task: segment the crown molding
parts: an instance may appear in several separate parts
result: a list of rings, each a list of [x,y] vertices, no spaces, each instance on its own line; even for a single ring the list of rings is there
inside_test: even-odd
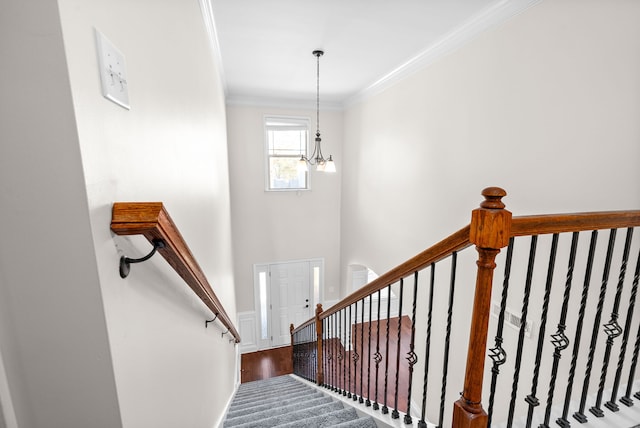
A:
[[[261,97],[253,96],[231,95],[226,98],[226,106],[264,107],[295,110],[307,110],[316,111],[316,105],[315,101],[306,100],[284,99],[278,99],[274,97]],[[344,109],[343,103],[339,102],[332,102],[321,102],[320,107],[321,111],[335,110],[339,111]]]
[[[501,0],[486,8],[436,41],[423,51],[371,84],[351,97],[347,98],[343,103],[343,107],[347,107],[365,100],[381,92],[413,74],[424,69],[439,59],[463,46],[477,37],[481,33],[507,21],[543,0]]]
[[[225,97],[226,98],[228,91],[228,86],[226,82],[219,41],[217,34],[211,0],[198,0],[201,8],[203,19],[213,56],[214,61],[218,70],[218,73]]]

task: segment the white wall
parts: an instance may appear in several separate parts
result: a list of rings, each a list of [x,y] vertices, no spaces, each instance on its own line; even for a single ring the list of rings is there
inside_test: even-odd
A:
[[[332,153],[338,171],[334,174],[319,173],[310,168],[310,191],[290,192],[265,192],[265,182],[264,115],[283,115],[307,117],[311,119],[311,128],[315,130],[315,110],[289,110],[280,108],[228,106],[227,114],[233,221],[235,272],[239,311],[254,311],[253,268],[254,263],[266,263],[300,259],[325,258],[325,300],[337,299],[339,293],[340,186],[343,165],[342,154],[342,111],[321,111],[321,132],[323,153],[327,156]]]
[[[640,2],[620,1],[615,2],[554,0],[539,4],[423,70],[374,97],[347,109],[344,121],[345,135],[341,227],[341,265],[364,264],[381,274],[469,223],[471,210],[481,202],[480,190],[490,185],[502,186],[509,194],[504,201],[514,215],[640,208],[640,125],[640,26]],[[454,338],[464,338],[452,341],[448,394],[455,400],[462,384],[472,289],[475,251],[469,248],[458,262],[456,298],[454,318]],[[445,282],[435,289],[442,294],[433,311],[446,311],[447,265],[437,267]],[[423,289],[418,318],[424,319],[426,307]],[[421,374],[425,358],[420,356],[416,371]],[[418,336],[424,337],[424,320],[418,325]],[[342,269],[343,284],[347,284],[346,269]],[[450,417],[451,408],[445,408],[445,418]],[[433,331],[444,331],[441,323]],[[416,403],[421,396],[414,390]],[[438,360],[432,367],[442,367]]]
[[[0,84],[0,215],[0,341],[7,385],[1,386],[4,417],[9,427],[49,428],[120,427],[121,422],[94,249],[77,133],[58,10],[56,1],[3,1],[0,16],[0,55],[2,59],[2,78]],[[12,408],[4,407],[10,400]]]
[[[503,186],[508,192],[505,202],[514,215],[538,213],[639,208],[640,204],[640,170],[636,167],[640,156],[640,95],[640,28],[636,25],[640,12],[640,3],[620,0],[615,2],[565,0],[542,2],[498,28],[481,35],[471,43],[375,97],[351,107],[345,112],[344,160],[342,204],[342,265],[365,264],[380,274],[468,223],[471,210],[481,202],[480,190],[491,185]]]
[[[217,426],[235,386],[238,355],[218,326],[203,327],[211,314],[160,256],[134,267],[126,280],[119,278],[117,267],[120,254],[136,257],[146,254],[150,246],[143,238],[116,237],[109,230],[113,201],[163,201],[232,319],[235,314],[224,96],[198,2],[171,0],[153,4],[122,1],[72,1],[5,1],[0,18],[0,49],[3,59],[2,97],[0,103],[0,200],[2,208],[0,255],[0,348],[8,379],[0,391],[9,390],[15,418],[7,416],[6,397],[1,397],[8,426],[41,428]],[[94,33],[96,26],[126,55],[132,111],[124,110],[101,96]]]
[[[125,281],[120,278],[116,267],[120,254],[137,257],[148,253],[150,246],[144,239],[116,237],[109,230],[112,202],[117,201],[162,201],[165,205],[231,318],[235,319],[235,300],[231,246],[229,188],[224,95],[198,0],[154,2],[60,0],[60,8],[74,104],[76,112],[91,220],[123,425],[129,427],[215,426],[235,386],[236,351],[218,327],[205,329],[204,321],[213,315],[160,256],[144,264],[132,266],[132,273]],[[93,27],[98,29],[122,51],[126,59],[131,110],[126,110],[101,97]]]

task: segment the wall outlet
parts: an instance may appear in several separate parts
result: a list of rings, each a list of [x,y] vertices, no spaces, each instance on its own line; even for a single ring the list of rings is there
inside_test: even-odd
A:
[[[100,75],[101,79],[102,92],[104,97],[127,109],[130,109],[128,90],[128,83],[124,55],[101,33],[96,29],[95,31]]]

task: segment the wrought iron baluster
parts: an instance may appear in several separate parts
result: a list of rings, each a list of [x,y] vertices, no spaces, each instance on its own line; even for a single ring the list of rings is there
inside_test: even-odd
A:
[[[365,403],[368,408],[372,404],[370,399],[371,395],[371,343],[372,321],[372,296],[370,293],[369,298],[369,307],[368,330],[368,357],[367,362],[368,360],[367,367],[367,398]]]
[[[382,356],[379,351],[380,351],[380,320],[381,298],[381,292],[379,289],[378,293],[377,310],[377,317],[376,340],[376,352],[374,358],[376,364],[375,371],[375,376],[376,380],[375,385],[375,398],[373,406],[374,411],[379,409],[378,397],[379,373],[379,365],[382,360]]]
[[[597,240],[597,230],[592,231],[587,262],[586,270],[584,278],[581,300],[573,345],[572,356],[567,385],[565,395],[563,412],[561,417],[555,421],[562,427],[566,428],[570,426],[570,422],[567,418],[568,415],[576,368],[581,339],[582,330],[591,278],[594,257]]]
[[[418,424],[418,428],[427,428],[426,419],[426,407],[428,387],[428,381],[429,363],[432,320],[433,298],[435,278],[435,263],[431,264],[429,292],[429,299],[427,317],[427,326],[425,352],[425,364],[423,380],[422,409],[421,407],[421,418]]]
[[[519,377],[520,372],[523,348],[526,326],[530,293],[536,254],[538,236],[534,234],[531,238],[529,257],[521,313],[521,322],[518,339],[515,361],[511,397],[507,422],[507,426],[511,427],[513,422]]]
[[[402,323],[402,308],[403,298],[404,280],[402,277],[400,280],[400,287],[398,317],[396,352],[396,375],[395,380],[394,403],[394,409],[392,412],[392,419],[399,419],[398,402],[398,389],[399,385],[400,363],[401,345]]]
[[[446,330],[444,355],[443,370],[441,386],[441,392],[440,407],[438,428],[443,427],[444,410],[447,382],[449,359],[449,351],[452,320],[452,315],[454,299],[455,283],[457,264],[457,252],[453,252],[451,258],[452,258],[451,271],[451,277],[449,291],[449,295]]]
[[[406,358],[408,361],[408,381],[407,404],[407,410],[404,419],[404,423],[410,426],[413,422],[411,415],[411,399],[413,372],[413,366],[417,363],[418,359],[414,351],[416,317],[417,292],[418,282],[418,270],[414,274],[413,300],[412,309],[412,316],[411,337],[409,347],[409,351]]]
[[[607,368],[609,363],[609,358],[614,339],[624,333],[617,321],[619,314],[619,308],[625,277],[633,232],[633,228],[628,228],[625,241],[619,276],[614,304],[611,315],[611,319],[605,328],[608,326],[608,331],[613,331],[613,334],[607,333],[609,337],[607,341],[607,347],[605,353],[606,362],[603,366],[601,385],[605,382]],[[610,400],[604,404],[608,409],[615,412],[619,410],[618,406],[615,402],[619,386],[620,374],[617,373],[615,379]],[[617,372],[621,372],[621,367],[624,360],[624,347],[625,349],[628,336],[628,327],[625,323],[625,328],[623,340],[619,357]]]
[[[580,406],[578,411],[574,413],[573,417],[580,422],[583,423],[587,421],[587,417],[584,413],[593,363],[601,317],[607,288],[610,266],[616,234],[615,229],[611,229],[610,232],[605,264],[595,316],[593,326],[589,352],[583,384]]]
[[[510,277],[514,244],[514,238],[512,237],[509,242],[507,250],[501,298],[499,314],[495,339],[495,346],[490,349],[489,356],[493,363],[491,372],[492,374],[488,410],[488,421],[487,426],[491,427],[492,418],[495,399],[495,392],[497,384],[497,378],[500,371],[499,367],[506,362],[506,353],[502,347],[503,337],[502,338],[505,314]]]
[[[352,397],[354,401],[358,401],[357,390],[357,368],[359,357],[357,349],[357,321],[358,303],[356,300],[355,305],[355,322],[351,325],[351,311],[350,314],[350,334],[353,329],[353,342],[350,341],[350,345],[352,349],[352,358],[354,363],[353,378],[353,383],[352,387],[353,392]],[[351,370],[350,373],[351,376]]]
[[[344,360],[344,353],[345,349],[343,344],[342,335],[343,315],[344,309],[338,311],[338,318],[337,322],[338,328],[338,340],[336,346],[338,347],[338,351],[337,358],[338,358],[337,365],[338,389],[337,391],[339,395],[340,394],[347,395],[344,391],[345,383],[345,376],[346,374],[344,368],[345,361]],[[340,378],[342,378],[342,382],[340,382]]]
[[[329,328],[329,320],[330,319],[326,318],[321,321],[322,323],[322,338],[323,346],[322,348],[325,355],[323,358],[324,371],[324,382],[323,386],[328,389],[331,385],[330,374],[330,361],[332,357],[331,353],[331,349],[329,347],[329,339],[330,335]]]
[[[345,334],[349,333],[348,334],[348,342],[346,342],[346,347],[347,345],[350,353],[352,352],[352,343],[351,339],[352,331],[352,320],[351,316],[353,311],[351,310],[352,306],[351,305],[347,308],[349,309],[348,314],[348,324],[345,324]],[[352,395],[351,370],[351,364],[352,358],[348,358],[347,378],[348,377],[347,389],[348,387],[346,396],[351,399]],[[346,322],[346,316],[345,319]]]
[[[568,307],[575,264],[579,234],[578,232],[573,232],[572,237],[571,246],[568,265],[560,319],[558,323],[556,333],[551,336],[553,345],[555,349],[553,355],[553,360],[550,383],[548,392],[544,423],[540,425],[540,428],[549,428],[549,423],[552,403],[554,394],[558,368],[561,357],[561,352],[569,346],[569,340],[564,333],[566,326],[566,320],[568,311]]]
[[[544,345],[547,317],[550,299],[551,286],[553,281],[559,234],[553,234],[550,252],[542,309],[541,320],[538,335],[538,339],[535,362],[532,383],[532,388],[530,393],[525,399],[528,405],[526,428],[530,428],[532,424],[533,411],[540,403],[536,396],[543,349]]]
[[[311,353],[313,357],[311,363],[310,372],[311,370],[311,377],[312,381],[317,381],[317,369],[318,367],[317,362],[318,357],[317,350],[318,352],[317,345],[317,333],[315,323],[308,326],[309,330],[310,330],[311,340],[308,345]]]
[[[360,352],[364,354],[364,307],[365,301],[363,297],[361,300],[361,333],[360,338],[361,342],[360,347]],[[359,402],[362,403],[364,402],[363,395],[364,395],[363,384],[363,377],[364,359],[361,360],[360,367],[360,393]]]
[[[333,356],[334,354],[333,363],[333,392],[340,392],[340,378],[338,374],[339,372],[340,357],[338,353],[340,352],[339,343],[340,345],[340,337],[337,329],[338,327],[336,323],[338,319],[338,311],[332,315],[333,321]]]
[[[619,305],[622,288],[622,284],[619,283],[616,289],[615,300],[610,320],[607,323],[603,325],[604,330],[607,337],[600,379],[596,402],[589,410],[593,414],[597,417],[603,417],[604,413],[601,408],[602,399],[606,380],[606,376],[610,357],[611,350],[615,338],[622,334],[622,330],[617,323],[617,312]],[[606,267],[605,265],[605,269],[607,272],[607,278],[609,275],[610,261],[609,259]],[[616,230],[612,230],[612,235],[615,235]]]
[[[630,372],[624,397],[619,401],[628,406],[634,405],[630,397],[633,384],[638,357],[638,352],[640,348],[640,324],[639,326],[635,343]],[[636,294],[640,278],[640,251],[639,251],[634,277],[632,289],[632,301],[636,301]],[[633,397],[640,398],[637,394]]]
[[[384,387],[384,399],[383,406],[381,409],[382,414],[387,414],[389,411],[387,405],[388,380],[389,358],[389,333],[390,319],[391,297],[391,284],[389,284],[387,288],[387,309],[386,332],[385,362]]]

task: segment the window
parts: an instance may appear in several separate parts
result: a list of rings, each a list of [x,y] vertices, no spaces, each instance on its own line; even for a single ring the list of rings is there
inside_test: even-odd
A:
[[[265,117],[265,134],[267,158],[267,181],[266,186],[267,190],[301,190],[308,189],[308,173],[297,169],[301,155],[307,155],[309,128],[309,119],[288,117]]]

